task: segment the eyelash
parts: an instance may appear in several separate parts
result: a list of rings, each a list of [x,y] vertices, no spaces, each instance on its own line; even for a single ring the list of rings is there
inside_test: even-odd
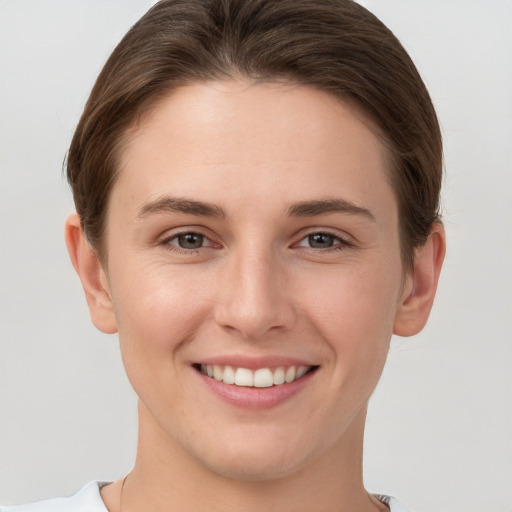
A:
[[[164,239],[158,244],[169,250],[184,254],[196,254],[201,249],[221,246],[216,244],[206,235],[198,231],[193,230],[176,233],[171,236]],[[324,253],[343,250],[353,245],[349,240],[339,235],[326,231],[313,231],[302,237],[297,243],[292,245],[292,248],[299,247],[312,250],[316,253]],[[194,236],[201,237],[201,246],[194,248],[185,248],[180,246],[178,241],[180,237],[185,237],[187,236]],[[322,236],[332,239],[332,244],[326,248],[314,247],[310,245],[302,245],[303,242],[308,240],[311,244],[311,237]],[[207,245],[204,245],[205,240],[209,242]],[[173,243],[175,241],[178,243]]]
[[[304,236],[297,244],[293,244],[297,247],[304,247],[307,249],[311,249],[317,252],[323,253],[328,252],[343,250],[347,249],[353,245],[349,240],[337,234],[332,233],[328,231],[324,231],[313,231]],[[320,236],[329,237],[332,241],[332,245],[326,248],[313,247],[304,245],[299,245],[304,241],[310,239],[309,241],[311,242],[311,237],[315,236]]]
[[[173,251],[184,254],[195,254],[201,249],[213,247],[216,245],[209,237],[202,233],[198,231],[189,230],[173,234],[173,235],[162,240],[159,244],[164,247],[168,250]],[[184,248],[179,246],[178,244],[179,237],[185,237],[191,235],[197,236],[202,238],[202,245],[197,248]],[[206,240],[210,243],[207,245],[203,245]],[[176,240],[177,243],[171,243]]]

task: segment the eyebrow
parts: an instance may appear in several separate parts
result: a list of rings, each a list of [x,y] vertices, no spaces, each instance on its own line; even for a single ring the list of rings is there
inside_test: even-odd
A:
[[[197,201],[189,199],[177,197],[164,196],[146,204],[140,209],[138,216],[140,219],[151,214],[159,213],[174,212],[203,216],[219,218],[226,218],[226,213],[222,208],[216,205],[206,202]]]
[[[138,217],[143,218],[151,214],[174,212],[217,218],[226,218],[226,213],[224,209],[214,204],[185,198],[165,196],[145,204],[139,211]],[[342,213],[352,215],[360,215],[366,217],[372,221],[376,220],[373,214],[368,209],[358,206],[343,199],[335,198],[320,200],[303,201],[294,203],[287,208],[287,215],[295,217],[310,217],[327,214]]]
[[[304,217],[310,217],[319,215],[341,213],[352,215],[358,215],[366,217],[375,222],[376,220],[374,215],[368,209],[358,206],[343,199],[335,198],[329,198],[329,199],[298,202],[291,205],[287,211],[289,216]]]

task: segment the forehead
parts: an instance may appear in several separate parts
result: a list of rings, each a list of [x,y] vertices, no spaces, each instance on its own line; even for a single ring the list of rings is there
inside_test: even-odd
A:
[[[307,133],[308,138],[318,134],[328,145],[332,138],[323,136],[331,130],[338,130],[341,122],[352,125],[353,134],[369,131],[379,140],[386,140],[381,131],[371,119],[356,106],[354,101],[345,100],[333,94],[310,86],[276,81],[255,82],[247,79],[240,79],[191,84],[179,87],[162,98],[152,103],[128,132],[128,145],[136,140],[141,141],[149,132],[165,125],[166,129],[179,131],[179,135],[183,142],[195,142],[203,144],[208,140],[200,140],[203,128],[208,138],[214,142],[209,131],[213,127],[219,138],[228,135],[233,138],[234,133],[228,133],[236,124],[238,140],[247,134],[252,138],[266,134],[270,143],[276,142],[275,134],[267,128],[286,128],[290,139],[294,137],[298,140]],[[225,139],[220,149],[227,149],[230,140]],[[383,145],[380,149],[386,153]],[[318,142],[318,138],[311,141]]]
[[[350,200],[356,204],[368,200],[364,195],[379,196],[378,186],[389,192],[387,151],[372,123],[353,106],[328,93],[310,87],[281,83],[255,83],[235,81],[223,81],[180,87],[159,102],[132,128],[120,156],[120,177],[114,189],[129,188],[143,200],[149,200],[175,186],[181,195],[206,196],[197,198],[215,202],[229,199],[227,191],[236,189],[239,196],[248,198],[262,194],[292,201],[310,199],[303,195],[330,196],[334,187],[351,196]]]

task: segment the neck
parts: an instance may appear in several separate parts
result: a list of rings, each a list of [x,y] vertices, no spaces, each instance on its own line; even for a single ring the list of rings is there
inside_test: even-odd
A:
[[[176,444],[169,442],[169,437],[160,430],[142,405],[139,411],[139,437],[138,454],[133,471],[128,475],[122,493],[122,512],[139,512],[143,510],[166,511],[170,508],[184,512],[195,512],[207,509],[211,510],[255,512],[270,510],[301,512],[320,510],[327,512],[372,511],[387,509],[366,493],[362,480],[362,449],[365,412],[354,419],[338,443],[330,448],[322,457],[307,462],[297,471],[271,479],[244,479],[220,474],[206,467]]]

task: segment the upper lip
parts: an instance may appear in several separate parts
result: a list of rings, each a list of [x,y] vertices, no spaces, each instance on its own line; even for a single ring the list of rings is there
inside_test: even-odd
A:
[[[245,368],[251,370],[256,370],[262,368],[271,368],[269,369],[291,366],[318,366],[317,363],[304,359],[293,357],[277,355],[275,356],[249,357],[245,356],[225,355],[227,356],[216,356],[202,359],[194,362],[194,365],[206,365],[229,366],[236,368]]]

